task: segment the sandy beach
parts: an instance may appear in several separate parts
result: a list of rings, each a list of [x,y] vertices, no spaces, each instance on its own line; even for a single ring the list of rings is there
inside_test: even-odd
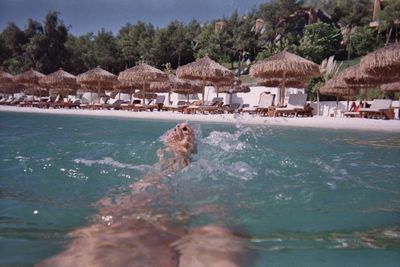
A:
[[[316,128],[335,129],[350,130],[371,131],[400,132],[400,120],[381,120],[353,118],[315,117],[302,118],[284,117],[275,117],[277,118],[254,116],[255,115],[221,114],[206,115],[198,114],[187,114],[175,113],[167,111],[160,112],[156,111],[152,112],[135,112],[116,110],[92,110],[70,109],[42,109],[25,107],[5,106],[0,106],[0,111],[5,112],[17,112],[62,115],[91,116],[108,117],[116,117],[137,119],[156,120],[186,121],[193,122],[227,123],[234,124],[239,122],[248,125],[262,125],[267,126],[269,125],[278,126]]]

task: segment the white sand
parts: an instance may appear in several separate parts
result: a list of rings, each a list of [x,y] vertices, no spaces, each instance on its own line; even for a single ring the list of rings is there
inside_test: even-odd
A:
[[[257,125],[268,125],[317,128],[340,129],[344,129],[368,131],[400,132],[400,120],[378,120],[372,119],[350,118],[313,117],[308,118],[280,117],[275,118],[255,116],[246,114],[244,115],[223,114],[219,115],[185,114],[169,112],[160,112],[156,111],[150,112],[137,112],[113,110],[95,110],[65,109],[42,109],[25,107],[5,106],[0,106],[0,111],[34,113],[48,114],[69,115],[99,116],[106,117],[119,117],[139,119],[169,120],[178,121],[201,122],[224,123],[237,123],[239,120],[242,124]]]

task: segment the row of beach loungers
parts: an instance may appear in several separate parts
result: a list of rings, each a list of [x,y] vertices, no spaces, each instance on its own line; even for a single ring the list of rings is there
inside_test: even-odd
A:
[[[175,104],[164,105],[165,99],[165,95],[160,95],[154,100],[145,105],[138,99],[133,99],[130,103],[123,100],[109,98],[106,100],[102,100],[98,103],[90,104],[81,102],[81,100],[75,97],[63,99],[59,96],[53,97],[42,98],[30,96],[26,96],[14,99],[10,97],[0,99],[0,105],[14,105],[24,107],[53,108],[61,108],[100,109],[137,111],[152,111],[154,110],[179,112],[189,114],[212,114],[235,113],[247,113],[256,115],[273,117],[278,116],[312,116],[312,109],[307,102],[307,94],[291,94],[285,107],[278,107],[274,106],[275,95],[264,92],[260,94],[258,105],[251,107],[247,104],[235,103],[228,105],[224,105],[223,98],[216,97],[208,103],[204,104],[199,100],[189,103],[186,101],[179,101]],[[392,99],[375,99],[369,108],[363,108],[355,112],[343,112],[344,117],[357,117],[387,119],[392,117],[388,115],[391,110]]]

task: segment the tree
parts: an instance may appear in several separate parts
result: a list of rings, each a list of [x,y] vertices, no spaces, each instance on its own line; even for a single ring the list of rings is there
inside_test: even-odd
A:
[[[36,56],[35,60],[39,62],[37,69],[45,73],[53,72],[57,70],[67,64],[70,57],[69,50],[64,46],[67,40],[68,34],[68,30],[66,26],[59,20],[57,12],[49,12],[46,17],[43,29],[44,29],[42,38],[38,37],[32,38],[31,39],[30,45],[33,46],[35,51],[40,51],[44,54],[38,55],[34,55]],[[37,46],[42,46],[43,49],[38,48]]]
[[[14,73],[18,73],[22,71],[26,70],[27,66],[25,66],[24,61],[23,53],[25,44],[29,42],[29,40],[26,36],[24,32],[13,23],[9,23],[6,27],[1,34],[1,39],[3,44],[3,48],[2,50],[4,54],[2,54],[3,61],[2,63],[10,72]]]
[[[340,30],[332,24],[322,23],[317,23],[311,24],[305,27],[303,36],[300,41],[300,43],[296,50],[298,54],[315,62],[321,63],[324,58],[327,58],[335,54],[335,51],[337,51],[340,45],[342,38]]]
[[[388,0],[386,1],[385,2],[384,9],[379,12],[378,14],[378,18],[382,23],[384,29],[389,31],[388,32],[387,37],[386,44],[389,42],[392,35],[393,30],[395,27],[395,40],[397,41],[399,37],[398,36],[398,22],[400,19],[400,0]],[[394,22],[397,20],[397,23]]]
[[[148,24],[139,21],[138,23],[134,25],[128,24],[121,28],[116,38],[116,41],[118,48],[121,52],[121,56],[124,60],[124,64],[128,67],[135,65],[138,61],[147,59],[148,60],[152,58],[151,52],[152,48],[153,39],[155,34],[154,28],[152,24]]]
[[[353,35],[352,40],[352,44],[354,52],[356,56],[363,56],[373,51],[378,48],[382,45],[382,43],[379,37],[377,38],[378,34],[379,34],[377,29],[373,29],[367,26],[363,26],[365,27],[361,27],[357,28],[357,30]]]
[[[120,70],[120,54],[117,48],[116,42],[113,35],[111,31],[106,31],[103,29],[98,32],[93,41],[93,52],[97,65],[99,65],[103,68],[108,70],[111,72],[115,72]]]
[[[194,54],[196,58],[200,58],[205,56],[206,55],[215,60],[219,61],[221,57],[220,56],[220,46],[218,40],[218,38],[214,31],[214,27],[211,23],[210,25],[204,26],[199,34],[196,39],[194,49]]]
[[[67,69],[72,73],[77,74],[84,72],[90,69],[95,68],[98,64],[94,51],[94,39],[95,37],[93,33],[88,33],[82,36],[76,37],[72,35],[69,35],[66,44],[66,46],[69,51],[71,55]]]

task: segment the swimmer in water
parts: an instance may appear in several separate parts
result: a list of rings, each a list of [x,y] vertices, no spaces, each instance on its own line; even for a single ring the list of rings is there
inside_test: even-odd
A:
[[[98,202],[100,206],[99,213],[94,220],[93,224],[74,231],[68,235],[72,238],[64,251],[38,264],[38,266],[56,266],[60,267],[91,266],[108,266],[173,267],[237,267],[247,253],[239,237],[235,236],[232,232],[224,227],[214,225],[210,225],[187,230],[181,227],[176,227],[176,222],[171,222],[166,214],[158,211],[153,205],[155,198],[162,201],[168,201],[167,196],[170,191],[168,187],[160,182],[171,171],[175,173],[181,169],[189,165],[192,153],[196,152],[196,145],[194,131],[187,123],[180,123],[167,134],[164,141],[165,147],[157,152],[160,159],[158,165],[162,172],[152,171],[137,182],[131,185],[131,192],[113,199],[104,199]]]

